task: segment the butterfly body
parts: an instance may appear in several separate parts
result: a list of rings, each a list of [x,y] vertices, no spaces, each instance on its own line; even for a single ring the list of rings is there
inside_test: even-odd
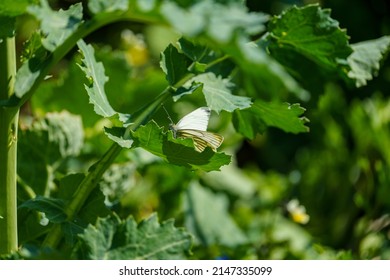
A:
[[[171,124],[170,129],[172,130],[174,138],[189,138],[193,139],[195,150],[202,153],[207,146],[211,148],[215,151],[222,143],[224,139],[221,135],[212,132],[208,132],[207,128],[211,112],[211,110],[207,107],[201,107],[186,115],[176,124]]]

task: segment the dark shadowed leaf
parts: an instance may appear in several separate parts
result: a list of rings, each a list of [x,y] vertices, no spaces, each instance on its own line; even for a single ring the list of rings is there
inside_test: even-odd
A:
[[[41,197],[43,196],[37,196],[36,198],[29,200],[25,202],[18,207],[22,208],[26,208],[34,210],[45,213],[46,216],[51,222],[56,223],[60,223],[65,221],[67,217],[64,211],[64,205],[65,205],[63,200],[51,198]]]
[[[286,132],[295,133],[308,132],[308,127],[304,124],[308,122],[307,118],[300,116],[304,113],[305,109],[299,106],[299,104],[282,104],[275,102],[267,102],[256,100],[252,106],[252,107],[246,110],[236,111],[233,117],[233,123],[236,129],[246,137],[253,140],[257,133],[263,133],[268,126],[280,128]]]
[[[171,43],[161,54],[160,65],[166,75],[166,78],[169,84],[173,86],[186,76],[189,72],[188,71],[188,67],[190,66],[191,62],[186,56],[178,52],[178,51]]]
[[[150,152],[164,159],[169,163],[186,167],[195,170],[200,170],[209,171],[218,170],[222,166],[230,163],[231,157],[223,153],[215,153],[210,148],[206,148],[202,153],[195,151],[192,140],[190,139],[174,139],[171,133],[164,133],[160,127],[153,121],[152,121],[147,124],[138,128],[135,132],[132,132],[132,138],[134,141],[133,147],[141,147]]]
[[[160,224],[157,218],[157,214],[152,216],[138,224],[132,217],[122,221],[116,217],[110,217],[102,219],[98,219],[96,226],[90,225],[85,230],[80,236],[80,245],[77,253],[84,259],[104,260],[122,260],[137,259],[141,260],[152,259],[181,259],[189,252],[191,245],[191,235],[182,229],[178,229],[174,227],[173,220],[166,221]]]

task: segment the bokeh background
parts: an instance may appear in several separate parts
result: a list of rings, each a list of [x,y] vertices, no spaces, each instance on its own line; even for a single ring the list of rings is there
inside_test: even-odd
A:
[[[295,135],[271,128],[250,142],[232,131],[230,115],[222,113],[219,118],[213,117],[210,124],[212,128],[223,132],[226,138],[223,149],[234,156],[234,162],[219,173],[194,174],[180,167],[169,166],[141,151],[124,151],[116,163],[105,176],[101,186],[108,198],[107,204],[123,216],[133,215],[139,220],[157,211],[160,219],[175,218],[177,226],[186,226],[196,237],[193,258],[272,259],[390,259],[390,60],[386,59],[377,77],[364,87],[356,89],[341,82],[330,82],[320,86],[308,102],[300,102],[307,110],[305,115],[309,120],[310,133]],[[106,89],[110,102],[118,111],[133,112],[166,87],[165,78],[158,65],[159,54],[169,42],[174,42],[179,35],[161,26],[146,26],[135,23],[115,23],[92,34],[85,39],[97,46],[96,57],[103,62],[110,80]],[[81,116],[85,132],[85,141],[82,155],[77,159],[66,159],[58,172],[84,171],[110,146],[110,142],[102,132],[105,123],[94,114],[84,90],[84,79],[76,63],[81,60],[75,48],[52,72],[54,78],[44,83],[23,110],[22,123],[44,115],[48,112],[65,110]],[[250,10],[277,15],[290,6],[318,3],[324,8],[330,8],[332,17],[339,21],[341,27],[346,29],[352,43],[373,39],[390,34],[390,4],[384,0],[367,0],[287,1],[248,0],[247,4]],[[202,100],[194,97],[177,104],[165,104],[175,120],[194,107],[202,105]],[[38,24],[27,15],[18,21],[19,49]],[[205,213],[199,221],[201,229],[187,216],[188,202],[191,197],[198,198],[198,208]],[[77,1],[50,1],[53,7],[66,8]],[[167,126],[168,120],[163,110],[154,117],[159,124]],[[214,211],[221,216],[213,217],[212,211],[214,203],[221,206]],[[287,102],[298,102],[292,97]]]

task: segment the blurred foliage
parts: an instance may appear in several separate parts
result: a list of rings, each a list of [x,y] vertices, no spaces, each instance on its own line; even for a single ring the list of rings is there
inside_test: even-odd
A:
[[[240,115],[231,116],[224,112],[210,120],[210,126],[224,132],[225,140],[223,146],[233,157],[233,162],[221,168],[221,172],[190,171],[184,167],[170,165],[142,149],[124,150],[117,161],[102,178],[100,198],[133,228],[135,223],[130,214],[138,222],[157,212],[161,221],[175,217],[175,225],[184,227],[195,236],[191,259],[390,259],[390,94],[390,67],[387,59],[376,78],[365,87],[356,89],[342,82],[320,82],[314,96],[303,105],[308,109],[305,114],[311,123],[297,123],[292,132],[311,131],[303,134],[287,133],[276,128],[265,128],[266,119],[259,119],[255,131],[251,128],[243,128],[243,134],[255,139],[245,140],[233,130],[232,122],[238,124]],[[52,193],[54,197],[64,198],[70,195],[61,193],[62,185],[74,186],[76,181],[83,180],[77,172],[83,172],[105,152],[111,143],[102,131],[106,123],[94,113],[84,89],[85,78],[77,64],[81,64],[81,55],[73,50],[53,71],[53,78],[44,82],[22,112],[21,126],[38,128],[27,134],[20,143],[19,184],[24,191],[20,196],[21,201],[34,195],[28,188],[37,184],[38,194]],[[136,23],[116,23],[99,30],[86,38],[100,46],[96,49],[96,58],[104,64],[105,74],[109,79],[105,85],[108,100],[116,111],[133,112],[166,87],[165,73],[159,69],[159,55],[169,43],[176,43],[177,33],[158,26],[146,26]],[[323,0],[321,6],[332,9],[332,17],[337,20],[354,42],[380,37],[390,33],[390,16],[384,13],[389,4],[385,0],[369,1],[358,0],[354,1]],[[46,231],[42,216],[26,211],[38,206],[32,203],[21,208],[21,240],[34,244]],[[247,0],[250,10],[278,14],[288,6],[312,3],[316,1],[265,1]],[[197,94],[177,104],[166,104],[168,110],[182,115],[204,102]],[[51,121],[59,130],[54,148],[46,143],[30,139],[40,134],[45,140],[53,132],[44,125]],[[35,149],[52,149],[63,156],[61,163],[37,155],[29,141],[34,141]],[[161,229],[162,237],[167,238],[172,230],[187,245],[190,237],[169,227]],[[154,117],[156,123],[167,128],[168,120],[164,111],[159,110]],[[22,33],[34,32],[28,29],[32,18],[24,17],[17,23]],[[80,232],[88,218],[79,217],[80,221],[68,226],[70,231]],[[82,147],[76,151],[66,151],[68,141],[83,141]],[[74,1],[51,1],[52,7],[66,8]],[[73,122],[72,135],[60,128],[61,124],[67,121]],[[46,170],[28,169],[32,161],[44,163]],[[47,258],[46,253],[36,256],[28,245],[24,257]],[[38,220],[41,224],[35,232],[27,233],[29,223]],[[107,232],[127,226],[113,219]],[[101,257],[92,245],[83,251],[97,259]],[[174,251],[156,257],[175,258],[182,257]],[[94,225],[89,225],[82,238],[94,233]],[[300,115],[303,110],[297,105],[292,105],[297,111],[290,114]],[[82,119],[67,113],[52,114],[64,110],[77,115]],[[158,224],[153,216],[143,226],[147,227],[148,222]],[[259,100],[258,110],[267,107]],[[289,100],[295,103],[297,96],[289,96]],[[54,201],[42,201],[47,205],[55,205]],[[103,226],[100,217],[95,228]],[[296,207],[287,206],[293,200]],[[139,256],[118,255],[123,258]],[[100,208],[101,218],[106,212]],[[34,173],[42,174],[38,179]],[[62,114],[65,119],[57,119]]]
[[[315,243],[319,242],[336,250],[344,250],[350,258],[382,258],[386,259],[390,258],[389,243],[390,233],[389,222],[390,148],[390,109],[389,105],[390,63],[386,60],[376,78],[365,87],[355,89],[347,86],[343,83],[327,83],[318,100],[309,101],[313,106],[306,115],[310,120],[310,133],[291,136],[276,130],[268,130],[266,134],[255,142],[245,144],[237,156],[241,167],[257,165],[263,170],[279,171],[291,181],[289,194],[297,198],[305,206],[310,216],[310,221],[305,227]],[[389,4],[385,1],[354,1],[353,5],[347,1],[326,0],[320,1],[321,5],[332,9],[332,16],[338,20],[342,28],[346,28],[352,42],[371,39],[389,34],[390,30]],[[277,14],[288,5],[294,4],[299,5],[316,2],[312,1],[246,1],[252,9]],[[256,156],[249,157],[251,153]]]

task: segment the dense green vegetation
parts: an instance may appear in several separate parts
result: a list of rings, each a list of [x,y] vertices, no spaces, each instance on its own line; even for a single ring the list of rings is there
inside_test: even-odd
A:
[[[348,1],[324,1],[319,4],[283,1],[151,0],[93,0],[85,1],[7,0],[0,3],[0,86],[0,254],[6,259],[177,259],[390,259],[389,229],[390,189],[390,131],[389,68],[386,56],[390,48],[389,19],[377,9],[369,10],[361,0],[352,8],[370,27],[362,26],[351,13],[339,12]],[[208,146],[202,153],[195,150],[193,139],[174,138],[166,110],[175,123],[187,113],[207,105],[212,111],[208,130],[223,135],[224,141],[216,152]]]

